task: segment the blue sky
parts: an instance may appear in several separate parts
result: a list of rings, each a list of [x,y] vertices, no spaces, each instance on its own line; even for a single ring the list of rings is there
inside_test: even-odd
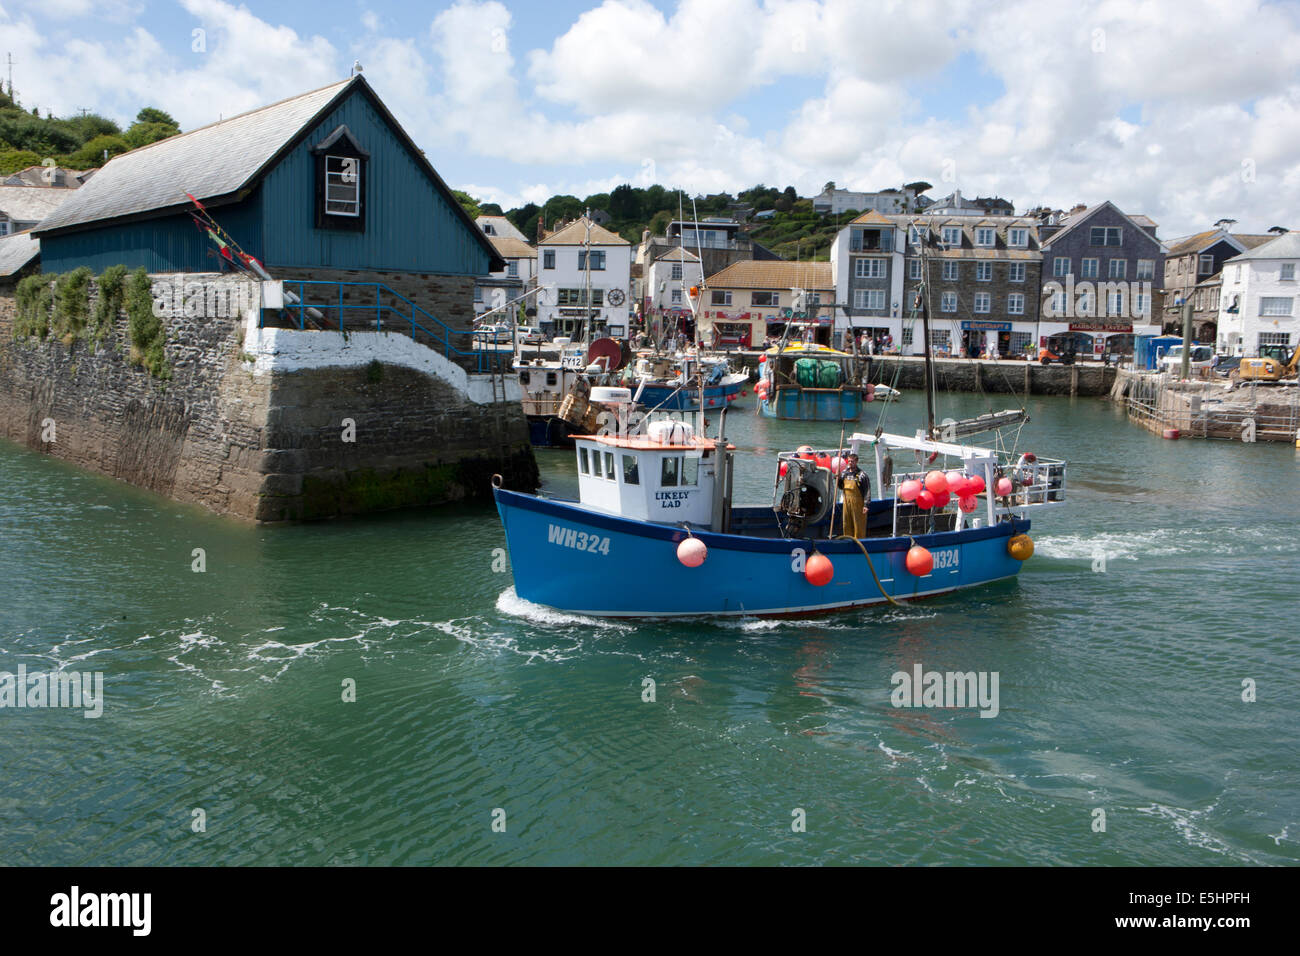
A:
[[[507,206],[561,192],[585,195],[623,182],[658,182],[695,191],[736,190],[760,181],[813,194],[827,179],[852,188],[877,189],[923,178],[945,193],[1000,194],[1020,207],[1111,201],[1159,221],[1163,237],[1193,232],[1226,215],[1251,232],[1296,218],[1286,199],[1300,193],[1300,22],[1295,5],[1207,0],[1150,0],[1140,5],[1087,0],[1067,5],[1020,0],[631,0],[527,2],[472,0],[424,5],[357,0],[242,4],[219,0],[0,0],[0,52],[13,51],[18,97],[62,116],[86,107],[125,121],[143,104],[167,108],[186,129],[342,78],[357,57],[370,81],[450,183]],[[203,29],[203,50],[193,51],[192,30]]]

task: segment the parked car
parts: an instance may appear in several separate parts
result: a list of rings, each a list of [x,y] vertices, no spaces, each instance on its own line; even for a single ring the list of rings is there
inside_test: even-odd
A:
[[[540,345],[546,340],[539,326],[526,326],[517,328],[516,333],[517,340],[524,345]]]
[[[1221,377],[1229,377],[1237,370],[1240,365],[1242,360],[1242,356],[1220,356],[1218,362],[1213,367],[1215,374]]]
[[[481,343],[497,343],[510,342],[512,337],[512,330],[509,326],[501,325],[488,325],[477,328],[474,332],[474,339]]]
[[[1211,345],[1191,345],[1190,369],[1208,368],[1213,363],[1214,351]],[[1173,345],[1161,357],[1160,362],[1162,370],[1177,372],[1181,370],[1183,351],[1183,345]]]

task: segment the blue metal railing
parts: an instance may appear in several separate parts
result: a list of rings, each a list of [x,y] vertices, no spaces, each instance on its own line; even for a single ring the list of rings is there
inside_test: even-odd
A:
[[[453,328],[406,297],[380,282],[332,282],[309,280],[284,280],[285,291],[296,293],[298,301],[288,305],[288,294],[283,312],[297,316],[297,329],[306,330],[309,310],[319,312],[329,328],[337,327],[340,332],[365,330],[384,331],[386,321],[392,331],[408,334],[412,339],[433,348],[455,363],[479,373],[504,370],[509,367],[510,353],[474,348],[472,332]],[[455,336],[466,336],[471,344],[467,350],[454,343]],[[337,312],[336,324],[327,320],[330,312]],[[259,319],[259,325],[265,325],[265,313]],[[358,321],[347,321],[355,316]]]

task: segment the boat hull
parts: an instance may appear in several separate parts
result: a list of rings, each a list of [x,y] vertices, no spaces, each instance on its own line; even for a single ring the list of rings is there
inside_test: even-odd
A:
[[[902,602],[1016,577],[1022,563],[1008,555],[1007,539],[1030,528],[1027,519],[1001,523],[992,527],[914,536],[936,556],[933,573],[919,578],[906,571],[905,555],[913,540],[907,537],[864,539],[872,566],[853,540],[818,541],[815,547],[833,561],[834,578],[821,588],[808,582],[800,569],[812,543],[807,539],[766,538],[692,531],[709,549],[703,565],[688,569],[677,560],[676,545],[685,535],[684,530],[595,512],[573,503],[496,489],[494,494],[507,539],[517,595],[527,601],[570,612],[603,617],[720,616],[782,616],[814,613],[885,603],[885,595]]]
[[[760,415],[771,418],[806,421],[859,421],[862,415],[863,397],[860,390],[812,390],[788,387],[782,387],[759,404]]]
[[[700,393],[698,388],[687,389],[665,384],[647,384],[641,391],[639,404],[647,410],[668,411],[696,411],[700,409]],[[735,402],[746,384],[743,380],[704,386],[704,406],[705,410],[724,407]],[[632,385],[634,394],[638,389]]]

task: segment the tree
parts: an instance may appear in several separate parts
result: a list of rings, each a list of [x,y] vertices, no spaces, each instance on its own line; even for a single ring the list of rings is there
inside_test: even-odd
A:
[[[157,123],[173,127],[179,131],[179,125],[171,115],[162,110],[151,107],[144,107],[138,113],[136,119],[136,123]]]
[[[666,235],[669,223],[674,219],[675,213],[665,209],[657,212],[652,216],[648,227],[653,235],[660,236]]]
[[[460,190],[453,190],[453,195],[471,218],[476,218],[481,214],[481,210],[478,201],[465,192]]]
[[[793,186],[787,186],[781,195],[792,204],[799,198]]]
[[[126,142],[133,148],[138,148],[180,133],[180,128],[174,119],[164,111],[155,108],[147,107],[140,110],[135,121],[123,135]]]
[[[0,174],[8,175],[31,166],[40,164],[42,156],[27,150],[9,150],[0,153]]]
[[[640,217],[642,212],[637,191],[629,184],[624,184],[615,188],[609,195],[608,211],[613,220],[622,222],[635,219]]]
[[[836,185],[834,181],[828,181],[823,187],[823,193],[831,193],[835,191]]]
[[[503,216],[504,214],[499,204],[493,203],[484,203],[480,205],[480,215]]]
[[[780,213],[787,213],[791,211],[793,207],[793,201],[783,194],[781,197],[775,201],[773,208]]]
[[[116,135],[99,135],[87,142],[69,156],[69,162],[73,167],[82,169],[102,166],[106,162],[105,155],[106,150],[109,158],[127,151],[131,148],[124,137]]]

